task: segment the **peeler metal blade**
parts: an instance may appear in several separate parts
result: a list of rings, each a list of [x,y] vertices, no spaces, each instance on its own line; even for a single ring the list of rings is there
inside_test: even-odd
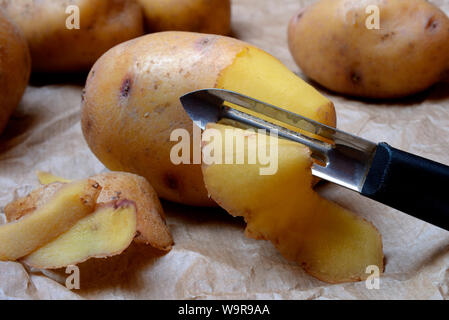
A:
[[[383,142],[377,144],[325,125],[302,116],[235,92],[218,89],[204,89],[187,94],[180,98],[185,109],[194,122],[200,127],[204,129],[209,122],[219,122],[245,128],[249,127],[277,131],[279,137],[291,140],[308,146],[316,160],[312,168],[313,175],[358,192],[362,195],[445,229],[449,231],[449,198],[446,193],[449,182],[449,166],[397,149]]]
[[[203,89],[186,94],[180,98],[184,108],[195,124],[204,130],[207,123],[231,120],[233,124],[238,123],[240,127],[245,128],[249,127],[270,130],[277,130],[278,135],[283,138],[298,142],[307,146],[311,149],[312,155],[317,161],[312,168],[313,175],[356,191],[361,191],[376,148],[376,144],[353,135],[338,130],[302,116],[235,92],[221,89]],[[268,118],[273,121],[266,121],[250,114],[238,110],[232,107],[234,104],[250,111],[255,112]],[[282,123],[297,128],[300,132],[291,130],[283,126]],[[317,135],[323,137],[325,141],[317,139]]]

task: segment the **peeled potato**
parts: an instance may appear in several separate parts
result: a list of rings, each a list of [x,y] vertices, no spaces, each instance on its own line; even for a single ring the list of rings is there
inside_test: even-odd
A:
[[[103,205],[92,214],[78,221],[71,229],[64,233],[54,240],[25,257],[22,261],[28,265],[36,268],[47,269],[54,269],[78,264],[92,258],[103,258],[108,257],[122,253],[130,244],[134,238],[137,224],[135,203],[125,200]]]
[[[135,0],[43,0],[36,1],[24,0],[0,0],[0,7],[20,28],[24,33],[30,47],[33,71],[44,72],[60,72],[87,71],[102,54],[112,47],[122,42],[139,36],[143,34],[143,18],[140,6]],[[66,22],[73,23],[73,11],[67,10],[70,6],[79,8],[79,29],[69,29]]]
[[[208,197],[203,181],[200,164],[174,164],[170,158],[171,149],[179,142],[170,140],[171,133],[176,129],[186,129],[193,138],[193,124],[181,105],[179,97],[193,90],[213,87],[234,90],[287,109],[331,126],[335,126],[336,120],[333,104],[313,88],[295,75],[279,61],[267,53],[249,44],[228,37],[184,32],[164,32],[148,35],[119,45],[109,51],[99,59],[91,71],[86,84],[82,110],[82,125],[84,136],[91,150],[109,170],[131,172],[143,176],[152,184],[159,196],[165,199],[186,204],[205,206],[215,204]]]
[[[373,225],[345,209],[320,197],[312,188],[311,159],[309,149],[302,145],[281,139],[277,140],[278,146],[276,151],[273,143],[263,135],[217,124],[209,124],[206,131],[216,130],[222,138],[203,143],[203,153],[209,154],[210,149],[222,151],[222,164],[212,163],[204,163],[202,169],[206,187],[211,197],[222,207],[234,216],[242,216],[247,223],[246,234],[251,238],[270,240],[285,257],[296,262],[312,275],[321,280],[332,283],[359,281],[370,276],[366,271],[368,266],[377,266],[382,273],[384,267],[381,236]],[[260,169],[266,167],[259,161],[253,164],[246,160],[240,165],[235,161],[240,157],[244,159],[262,145],[277,157],[277,171],[272,174],[261,175]],[[234,148],[229,153],[225,153],[225,146],[232,139]],[[238,139],[243,140],[243,149],[236,149]],[[234,159],[233,164],[224,164],[225,158]],[[225,135],[226,129],[234,130],[232,135]],[[257,148],[250,148],[251,144]]]
[[[18,28],[8,19],[4,13],[0,9],[0,134],[3,132],[10,117],[18,105],[27,86],[31,69],[31,63],[29,50],[25,38]]]
[[[409,95],[423,90],[443,79],[449,73],[449,19],[439,8],[424,0],[321,0],[302,10],[291,19],[288,31],[288,38],[290,50],[297,64],[307,76],[329,89],[341,93],[355,96],[375,98],[391,98]],[[371,26],[373,22],[370,17],[374,12],[366,13],[369,6],[379,9],[379,29],[367,29],[366,22]]]
[[[62,187],[43,205],[32,213],[17,221],[11,222],[0,226],[0,260],[16,260],[28,254],[49,242],[68,230],[81,219],[94,211],[96,205],[96,201],[101,189],[97,182],[93,180],[83,180],[68,184]]]
[[[205,33],[226,35],[230,33],[231,11],[231,4],[230,0],[165,0],[161,1],[147,0],[138,0],[143,8],[146,25],[149,32],[172,31],[188,31]]]

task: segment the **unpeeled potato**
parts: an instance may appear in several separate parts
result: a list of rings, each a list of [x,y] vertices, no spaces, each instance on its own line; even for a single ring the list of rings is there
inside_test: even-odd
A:
[[[294,74],[279,61],[267,53],[249,44],[228,37],[184,32],[163,32],[152,34],[120,44],[101,57],[92,69],[86,83],[82,109],[82,125],[84,136],[91,150],[105,166],[112,170],[136,173],[146,178],[161,198],[186,204],[206,206],[215,204],[209,198],[205,188],[199,163],[193,163],[194,156],[192,151],[190,163],[175,165],[170,158],[171,150],[179,141],[170,141],[171,133],[177,129],[185,129],[193,137],[193,124],[180,103],[179,97],[193,90],[215,87],[237,91],[263,101],[274,104],[331,126],[335,126],[336,118],[333,104],[308,84]],[[195,149],[200,152],[199,143]]]
[[[4,9],[7,15],[18,25],[25,35],[31,51],[33,71],[44,72],[60,72],[87,71],[102,54],[115,45],[144,34],[142,10],[136,0],[41,0],[37,1],[23,0],[0,0],[0,8]],[[69,6],[75,6],[79,7],[80,29],[68,29],[65,21],[74,22],[71,18],[71,11],[66,11]]]
[[[26,40],[18,28],[8,19],[4,13],[0,10],[0,134],[2,133],[10,117],[18,105],[28,83],[31,67],[30,55]]]
[[[288,31],[288,38],[290,50],[297,64],[307,76],[329,89],[341,93],[355,96],[375,98],[394,98],[408,95],[421,91],[448,76],[449,66],[449,18],[439,9],[425,0],[321,0],[302,10],[291,19]],[[380,29],[367,29],[366,24],[374,21],[369,19],[373,11],[366,13],[368,6],[379,8]]]
[[[205,33],[226,35],[230,33],[231,11],[231,4],[230,0],[165,0],[161,1],[147,0],[138,0],[144,10],[144,16],[148,32],[173,31],[188,31]]]

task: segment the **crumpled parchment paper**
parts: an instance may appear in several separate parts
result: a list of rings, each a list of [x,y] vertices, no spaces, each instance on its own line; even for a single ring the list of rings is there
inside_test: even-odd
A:
[[[308,275],[298,266],[282,258],[269,242],[244,238],[244,222],[230,216],[220,209],[195,208],[164,202],[168,223],[176,243],[172,251],[162,256],[150,248],[134,244],[122,255],[106,259],[92,259],[80,265],[81,289],[69,291],[64,285],[66,277],[64,270],[50,271],[29,270],[17,262],[0,262],[0,299],[216,299],[417,299],[449,299],[449,233],[339,187],[328,184],[320,187],[320,193],[373,222],[383,235],[386,270],[380,281],[380,289],[368,290],[364,282],[332,285],[321,282]],[[40,79],[37,84],[30,85],[5,134],[0,137],[0,212],[6,204],[16,197],[25,195],[39,185],[34,171],[43,169],[68,178],[83,178],[105,170],[89,150],[82,136],[79,122],[82,84],[42,85],[47,79]],[[436,86],[414,97],[392,102],[371,102],[342,98],[321,89],[335,103],[338,115],[338,127],[374,141],[386,141],[394,146],[449,165],[449,85]],[[289,68],[302,75],[290,56],[287,45],[286,28],[291,15],[312,0],[233,0],[233,24],[234,36],[261,47],[283,61]],[[448,14],[449,0],[432,0]],[[0,224],[4,216],[0,213]]]

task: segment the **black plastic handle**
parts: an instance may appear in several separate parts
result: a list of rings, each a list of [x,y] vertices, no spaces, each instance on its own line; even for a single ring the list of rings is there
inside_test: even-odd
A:
[[[363,187],[361,194],[365,196],[447,230],[449,230],[449,167],[445,165],[396,149],[385,143],[380,143],[377,147],[372,164]]]

